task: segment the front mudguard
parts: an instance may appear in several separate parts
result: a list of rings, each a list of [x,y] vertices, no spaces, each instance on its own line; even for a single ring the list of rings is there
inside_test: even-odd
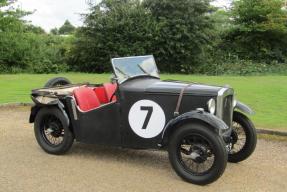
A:
[[[239,101],[236,101],[234,108],[234,110],[237,110],[249,115],[254,115],[255,113],[250,107],[243,103]]]
[[[169,136],[178,128],[183,124],[186,123],[193,122],[197,122],[201,123],[208,124],[212,130],[210,131],[213,131],[223,138],[226,143],[228,143],[230,138],[231,130],[225,123],[225,122],[220,119],[217,117],[209,113],[203,111],[199,111],[198,110],[194,111],[188,112],[177,117],[168,122],[162,134],[161,140],[162,138],[161,145],[163,146],[167,144]]]

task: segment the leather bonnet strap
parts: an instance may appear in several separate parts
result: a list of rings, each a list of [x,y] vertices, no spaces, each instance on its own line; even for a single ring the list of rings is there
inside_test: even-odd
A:
[[[184,93],[188,87],[189,87],[194,84],[189,84],[184,87],[182,89],[180,93],[176,107],[174,114],[174,116],[179,116],[179,112],[183,97]]]

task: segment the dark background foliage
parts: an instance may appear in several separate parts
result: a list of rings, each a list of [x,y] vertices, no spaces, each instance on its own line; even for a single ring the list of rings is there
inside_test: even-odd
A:
[[[99,4],[90,4],[90,12],[84,16],[84,25],[77,29],[67,20],[62,27],[53,29],[48,33],[41,28],[22,20],[23,16],[31,14],[13,7],[15,0],[0,0],[0,73],[15,73],[20,72],[43,73],[54,73],[66,71],[73,71],[102,73],[111,71],[110,58],[117,57],[153,54],[155,57],[161,72],[172,73],[197,73],[213,75],[227,74],[246,75],[251,74],[280,73],[287,72],[287,13],[283,0],[235,0],[230,9],[217,9],[210,4],[211,0],[104,0]]]
[[[105,72],[109,70],[109,62],[110,58],[136,55],[153,54],[158,62],[159,67],[162,72],[183,72],[188,73],[193,71],[193,67],[197,66],[204,60],[203,55],[203,50],[206,45],[210,43],[212,36],[213,24],[209,14],[212,14],[212,10],[208,0],[180,0],[176,1],[168,0],[145,0],[147,1],[131,0],[122,1],[116,0],[105,0],[98,5],[91,7],[91,13],[86,15],[85,26],[80,29],[76,36],[77,40],[72,55],[71,64],[73,69],[82,71]]]

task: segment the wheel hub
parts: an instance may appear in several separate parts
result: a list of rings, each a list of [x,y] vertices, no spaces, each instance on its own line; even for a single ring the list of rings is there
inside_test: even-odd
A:
[[[207,150],[204,146],[200,145],[196,145],[192,147],[191,152],[189,156],[194,162],[198,163],[202,163],[206,161],[208,156]]]
[[[47,128],[48,133],[50,133],[53,137],[57,137],[56,138],[61,136],[62,132],[61,128],[59,126],[56,122],[51,122],[48,129]]]

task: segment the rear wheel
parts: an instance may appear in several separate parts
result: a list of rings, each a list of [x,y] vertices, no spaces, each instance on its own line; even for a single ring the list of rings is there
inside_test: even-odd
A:
[[[213,182],[219,178],[223,173],[226,167],[227,159],[227,152],[222,139],[215,133],[210,130],[208,126],[200,124],[186,124],[176,130],[171,137],[168,150],[169,152],[169,158],[172,166],[178,175],[185,180],[191,183],[202,185],[208,184]]]
[[[55,87],[63,86],[71,84],[71,83],[67,78],[61,77],[58,77],[51,79],[46,83],[44,87],[46,88],[50,88]]]
[[[243,114],[238,112],[234,112],[233,123],[233,128],[231,136],[232,141],[230,145],[231,145],[231,149],[228,156],[228,161],[234,163],[240,162],[248,158],[254,151],[256,147],[257,141],[256,129],[255,128],[252,122]]]
[[[48,108],[42,108],[38,113],[35,119],[34,130],[37,141],[41,148],[48,153],[57,155],[66,153],[71,147],[73,143],[74,139],[74,137],[68,126],[67,120],[63,114],[59,109],[55,107],[49,107],[51,108],[46,107]]]

